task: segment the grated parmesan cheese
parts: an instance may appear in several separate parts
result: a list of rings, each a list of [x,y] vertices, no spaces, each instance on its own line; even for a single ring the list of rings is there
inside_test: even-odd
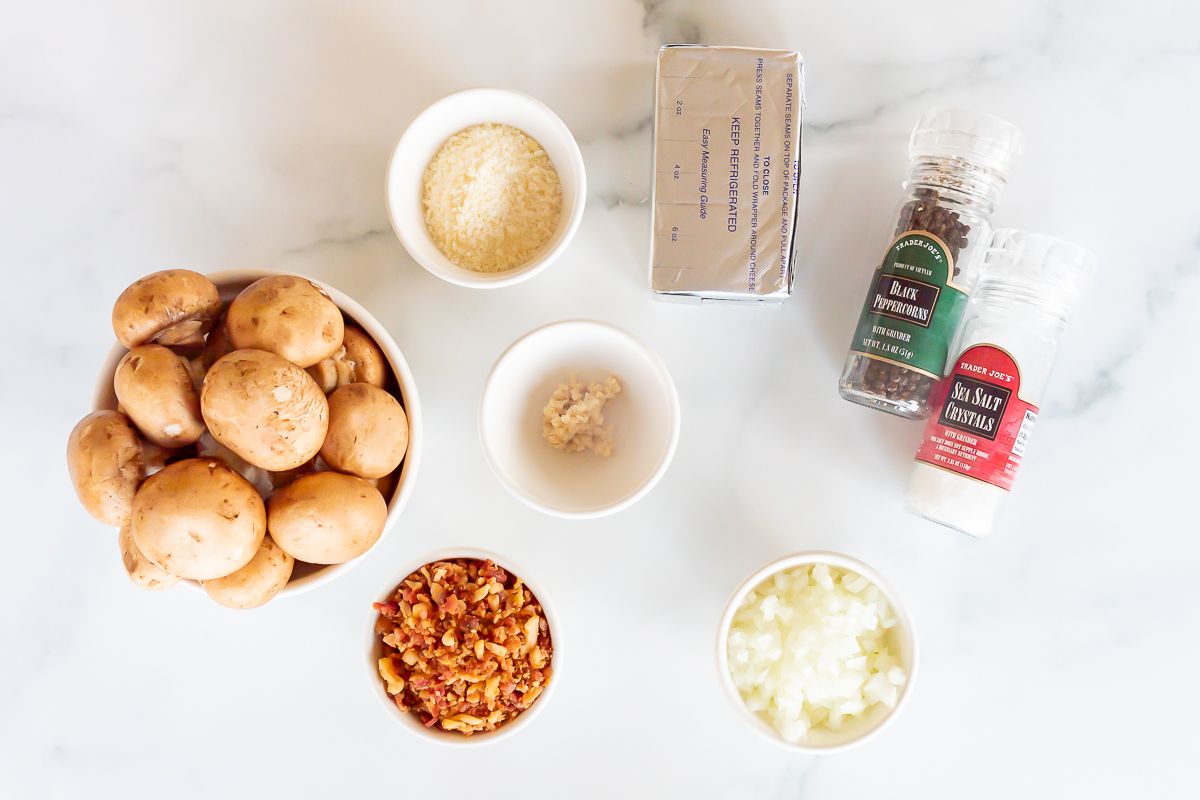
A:
[[[482,272],[501,272],[526,264],[551,238],[557,228],[562,208],[562,192],[559,177],[550,159],[538,142],[517,128],[503,124],[487,123],[468,127],[447,139],[427,166],[423,178],[423,205],[425,224],[434,243],[445,256],[460,267]]]

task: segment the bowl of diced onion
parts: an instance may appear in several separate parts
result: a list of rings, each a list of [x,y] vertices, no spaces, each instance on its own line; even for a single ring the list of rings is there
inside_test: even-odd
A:
[[[811,754],[824,754],[859,745],[880,732],[899,713],[911,691],[918,665],[917,641],[913,622],[893,591],[872,568],[844,554],[809,550],[781,558],[752,573],[734,592],[721,619],[716,647],[720,681],[740,714],[763,736],[788,748]]]

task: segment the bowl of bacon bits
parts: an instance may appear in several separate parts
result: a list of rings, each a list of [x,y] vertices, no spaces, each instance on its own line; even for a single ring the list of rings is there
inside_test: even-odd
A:
[[[417,734],[448,743],[482,743],[512,734],[545,705],[557,664],[554,615],[543,603],[542,595],[508,565],[487,553],[459,549],[428,558],[420,567],[406,569],[400,582],[379,602],[374,603],[375,617],[371,632],[370,665],[376,694],[398,721]]]

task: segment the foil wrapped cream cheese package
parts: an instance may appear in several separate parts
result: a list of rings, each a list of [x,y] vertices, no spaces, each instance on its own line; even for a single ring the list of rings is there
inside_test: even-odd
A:
[[[803,62],[798,52],[730,47],[668,45],[659,50],[654,134],[653,221],[651,236],[651,289],[661,297],[692,300],[781,301],[791,296],[803,101]]]

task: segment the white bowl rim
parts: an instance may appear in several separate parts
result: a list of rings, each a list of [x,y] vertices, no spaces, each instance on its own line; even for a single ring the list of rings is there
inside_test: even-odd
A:
[[[410,715],[399,710],[386,692],[374,655],[378,640],[374,630],[378,613],[372,610],[367,631],[368,637],[367,658],[368,678],[374,688],[374,695],[397,723],[421,739],[456,748],[484,746],[509,738],[527,726],[549,701],[561,681],[561,627],[555,606],[547,598],[540,583],[529,579],[522,567],[511,559],[484,548],[464,546],[460,547],[443,547],[406,561],[407,566],[397,573],[382,595],[385,601],[401,582],[420,567],[435,561],[462,558],[490,560],[522,580],[538,600],[546,617],[554,650],[551,662],[553,669],[549,683],[530,708],[493,731],[465,736],[425,728]]]
[[[411,497],[419,467],[424,440],[420,402],[416,383],[410,368],[395,340],[383,325],[359,303],[337,288],[318,279],[293,271],[264,268],[232,268],[204,273],[214,284],[249,282],[274,275],[288,275],[308,280],[325,290],[334,302],[375,340],[388,360],[398,385],[402,388],[405,412],[408,419],[410,439],[398,485],[388,503],[388,511],[384,528],[375,544],[365,553],[349,561],[334,565],[319,565],[320,569],[296,581],[289,581],[273,600],[306,593],[343,576],[365,559],[391,531]],[[93,394],[91,405],[95,411],[107,406],[105,399],[111,392],[112,370],[107,368],[110,364],[114,367],[126,350],[118,341],[104,360]],[[200,592],[204,591],[198,582],[184,579],[179,585]]]
[[[485,460],[495,476],[510,493],[529,507],[553,517],[565,519],[596,519],[622,511],[645,497],[657,484],[670,467],[677,449],[681,428],[681,407],[677,389],[667,367],[660,357],[643,342],[631,333],[613,324],[593,319],[577,318],[551,322],[537,327],[520,336],[498,356],[486,378],[478,410],[479,439]],[[569,511],[545,505],[529,495],[507,476],[498,464],[490,449],[485,431],[485,410],[495,374],[508,355],[527,339],[550,329],[569,325],[591,326],[604,329],[628,340],[644,355],[667,389],[671,427],[669,442],[657,467],[640,488],[614,503],[584,511]]]
[[[716,657],[718,676],[726,696],[742,716],[759,735],[786,749],[811,755],[821,755],[844,751],[862,745],[876,736],[896,718],[906,704],[917,677],[919,662],[919,647],[916,627],[906,607],[889,583],[871,566],[847,554],[825,550],[805,550],[786,555],[768,563],[747,576],[733,592],[722,615],[716,638]],[[726,642],[733,617],[744,598],[753,588],[775,573],[798,566],[821,563],[858,573],[875,584],[890,602],[898,620],[897,625],[905,630],[911,643],[911,662],[908,666],[908,678],[900,692],[896,705],[872,727],[853,738],[832,745],[820,745],[786,742],[770,724],[747,707],[730,675]]]
[[[548,268],[565,250],[573,239],[581,222],[587,199],[586,167],[577,141],[567,125],[549,106],[531,95],[495,87],[477,87],[454,92],[432,103],[414,117],[398,140],[389,159],[385,175],[385,201],[389,220],[395,234],[410,256],[427,272],[449,283],[468,288],[483,289],[495,289],[515,285],[531,278]],[[475,99],[482,95],[507,98],[526,105],[545,117],[548,123],[565,135],[563,140],[569,143],[569,164],[577,179],[574,194],[575,205],[567,225],[554,245],[537,259],[501,273],[480,273],[455,265],[447,259],[445,264],[431,265],[415,255],[402,226],[397,224],[397,211],[392,197],[391,184],[398,157],[415,124],[428,116],[432,116],[448,105]],[[451,131],[448,136],[458,131]]]

